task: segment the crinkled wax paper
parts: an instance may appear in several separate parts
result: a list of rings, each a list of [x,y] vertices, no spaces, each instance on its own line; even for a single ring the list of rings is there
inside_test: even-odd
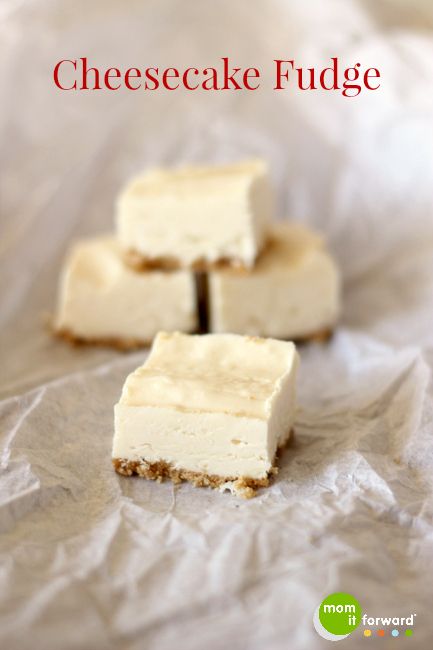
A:
[[[433,336],[433,59],[432,14],[429,2],[396,2],[316,1],[222,2],[3,0],[0,8],[1,322],[0,611],[0,647],[11,650],[218,648],[283,650],[327,647],[312,627],[313,611],[327,594],[340,590],[353,594],[370,616],[416,616],[413,638],[387,641],[416,648],[430,648],[433,633],[432,600]],[[145,358],[145,353],[122,355],[107,350],[71,349],[52,339],[44,328],[44,314],[53,309],[60,262],[72,239],[112,228],[114,198],[127,177],[145,165],[229,160],[252,155],[267,157],[278,194],[278,215],[295,217],[324,231],[345,277],[342,323],[330,345],[303,347],[295,441],[281,458],[281,470],[273,486],[249,502],[212,491],[119,477],[111,469],[112,409],[127,374]],[[72,93],[56,91],[50,75],[57,60],[83,56],[104,67],[213,65],[224,55],[238,65],[257,66],[263,70],[263,87],[254,93]],[[335,55],[350,66],[358,61],[381,69],[382,89],[348,100],[335,93],[272,91],[271,74],[273,58],[295,58],[306,65],[324,65]],[[355,648],[368,644],[359,627],[341,646]]]

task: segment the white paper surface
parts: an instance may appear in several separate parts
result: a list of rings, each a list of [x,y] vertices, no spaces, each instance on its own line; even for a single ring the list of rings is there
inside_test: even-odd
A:
[[[0,256],[1,326],[0,607],[0,647],[14,650],[211,648],[296,650],[327,647],[312,628],[313,611],[326,595],[338,590],[351,592],[370,616],[417,616],[412,639],[365,640],[360,628],[340,646],[354,649],[370,642],[427,649],[433,636],[432,598],[433,338],[433,40],[431,3],[382,2],[290,2],[71,2],[4,0],[0,8],[2,98],[0,103],[1,225]],[[346,287],[342,324],[331,345],[303,347],[295,444],[283,456],[277,482],[249,502],[216,492],[118,477],[111,468],[112,409],[127,373],[144,360],[144,353],[125,355],[103,350],[73,350],[50,338],[42,327],[42,313],[53,308],[60,261],[72,238],[112,228],[114,197],[127,177],[147,164],[229,160],[250,155],[268,157],[279,197],[279,216],[291,215],[323,230],[342,267]],[[59,59],[85,56],[102,66],[213,65],[220,56],[230,56],[236,64],[268,68],[275,57],[298,58],[312,65],[337,55],[351,65],[357,60],[382,69],[382,90],[349,101],[334,95],[261,90],[256,93],[210,94],[59,93],[51,82],[52,67]]]

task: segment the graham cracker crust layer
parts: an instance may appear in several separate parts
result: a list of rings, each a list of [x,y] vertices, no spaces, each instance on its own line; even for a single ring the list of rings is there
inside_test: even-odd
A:
[[[166,461],[149,462],[144,459],[133,461],[122,458],[113,458],[112,463],[116,472],[125,476],[137,475],[148,480],[154,480],[158,482],[163,482],[167,479],[176,484],[186,481],[191,483],[196,487],[210,487],[217,490],[228,483],[233,483],[233,491],[239,496],[246,499],[253,498],[259,488],[268,487],[272,478],[278,473],[278,466],[273,466],[265,478],[259,479],[231,476],[224,477],[175,468],[172,464]],[[293,429],[284,444],[278,448],[275,460],[292,439],[293,435]]]
[[[243,261],[233,257],[222,257],[213,262],[209,262],[202,258],[198,259],[186,268],[176,257],[168,256],[148,257],[139,252],[134,249],[129,249],[123,252],[123,258],[126,266],[138,272],[143,272],[153,270],[166,271],[166,272],[184,269],[200,272],[204,272],[214,270],[229,269],[247,273],[252,269],[244,265]]]
[[[107,337],[87,338],[75,335],[73,332],[67,329],[52,329],[53,335],[76,347],[83,346],[109,347],[122,352],[130,351],[142,348],[148,347],[152,344],[152,340],[125,339],[114,337]]]
[[[123,339],[119,337],[99,337],[89,338],[75,335],[72,331],[64,328],[60,329],[51,328],[52,334],[57,337],[76,347],[85,346],[108,347],[122,352],[126,352],[150,347],[152,343],[152,339],[148,340],[130,339]],[[300,345],[314,342],[323,343],[328,341],[332,338],[333,332],[333,328],[326,328],[305,337],[294,339],[295,344]]]
[[[312,343],[314,342],[319,343],[325,343],[329,341],[332,337],[334,333],[334,329],[332,327],[328,327],[317,331],[317,332],[307,335],[303,337],[298,337],[294,339],[295,344],[301,345],[299,344]]]
[[[131,476],[135,474],[148,480],[155,480],[159,482],[163,482],[167,479],[171,480],[175,485],[185,481],[191,483],[196,487],[209,487],[217,489],[229,482],[234,482],[234,489],[244,498],[251,498],[255,496],[256,490],[260,487],[267,487],[269,484],[269,478],[259,479],[232,477],[224,477],[174,468],[171,464],[165,461],[161,461],[150,463],[145,460],[135,461],[129,461],[126,459],[116,458],[112,460],[115,470],[120,474],[126,476]]]

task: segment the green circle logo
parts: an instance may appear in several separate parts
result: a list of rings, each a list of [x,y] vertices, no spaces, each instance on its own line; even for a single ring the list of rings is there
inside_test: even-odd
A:
[[[315,611],[313,621],[316,630],[322,638],[335,641],[345,638],[357,628],[361,620],[362,610],[358,601],[350,594],[342,592],[337,592],[326,597]]]

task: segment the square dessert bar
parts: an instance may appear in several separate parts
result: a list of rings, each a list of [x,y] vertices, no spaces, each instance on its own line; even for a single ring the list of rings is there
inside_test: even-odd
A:
[[[129,184],[119,198],[117,209],[117,234],[125,252],[125,260],[136,269],[192,267],[200,271],[213,265],[228,265],[248,268],[252,266],[259,252],[265,244],[269,219],[272,214],[272,195],[265,163],[254,160],[225,166],[205,167],[187,167],[176,170],[153,170],[138,177]]]
[[[73,342],[85,342],[111,345],[125,349],[150,344],[155,334],[162,328],[195,331],[197,327],[195,284],[193,275],[190,271],[136,273],[124,265],[119,245],[113,237],[108,236],[81,241],[76,244],[69,253],[62,273],[55,325],[55,332]]]
[[[287,339],[305,340],[326,338],[332,331],[340,312],[340,276],[334,260],[325,248],[322,238],[312,231],[296,223],[282,222],[271,228],[268,246],[259,258],[255,267],[244,274],[227,269],[214,270],[209,273],[208,294],[211,332],[230,332]]]
[[[199,486],[226,487],[246,497],[253,496],[256,488],[268,485],[269,476],[274,472],[277,450],[287,442],[293,425],[295,410],[295,385],[298,357],[294,343],[228,334],[189,335],[161,332],[156,336],[147,362],[127,377],[119,403],[115,407],[115,430],[112,455],[115,469],[123,475],[137,474],[145,478],[159,480],[169,478],[176,482],[187,480]]]

